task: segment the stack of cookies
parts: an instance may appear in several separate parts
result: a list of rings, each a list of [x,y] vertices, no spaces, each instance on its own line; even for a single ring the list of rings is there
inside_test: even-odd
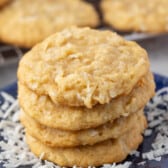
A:
[[[32,152],[38,156],[43,154],[43,158],[62,166],[71,166],[75,165],[84,167],[91,166],[98,166],[107,163],[119,162],[126,158],[131,151],[137,149],[143,139],[142,134],[147,125],[143,110],[145,105],[153,95],[155,87],[152,74],[149,69],[149,63],[146,51],[139,46],[134,42],[128,42],[113,32],[93,30],[89,28],[79,28],[71,27],[51,36],[36,46],[23,57],[20,62],[18,72],[19,101],[21,109],[21,121],[26,129],[26,134],[27,142]]]

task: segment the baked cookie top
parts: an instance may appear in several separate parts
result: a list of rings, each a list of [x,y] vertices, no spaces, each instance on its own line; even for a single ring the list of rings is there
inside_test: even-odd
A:
[[[18,77],[20,81],[32,90],[39,94],[49,95],[54,103],[71,106],[85,106],[89,108],[99,103],[102,104],[109,103],[111,99],[123,94],[128,94],[132,90],[134,86],[140,79],[140,78],[146,74],[149,68],[149,63],[146,51],[134,42],[130,42],[125,40],[116,34],[109,31],[101,31],[88,28],[77,28],[73,27],[65,30],[59,33],[54,34],[38,45],[25,55],[20,62],[18,72]]]
[[[94,8],[88,3],[83,1],[77,0],[14,0],[13,2],[3,9],[0,13],[0,39],[1,41],[9,43],[23,47],[32,47],[37,43],[41,41],[48,36],[65,28],[73,25],[78,26],[89,26],[94,27],[99,24],[99,18]]]
[[[104,20],[107,24],[111,25],[115,28],[122,31],[138,31],[142,32],[161,33],[168,32],[168,1],[166,0],[102,0],[101,6],[104,18]]]
[[[48,96],[43,95],[39,95],[29,89],[22,84],[18,82],[18,98],[20,106],[26,114],[32,117],[32,118],[40,123],[49,127],[65,130],[71,131],[75,131],[84,129],[93,128],[97,127],[109,121],[112,121],[122,116],[126,116],[131,115],[144,107],[149,100],[154,94],[155,87],[153,78],[151,72],[139,81],[129,95],[123,96],[122,95],[112,100],[110,103],[102,105],[99,104],[94,106],[91,110],[85,107],[74,107],[64,106],[57,104],[53,103]]]
[[[9,1],[10,0],[0,0],[0,7],[1,7]]]

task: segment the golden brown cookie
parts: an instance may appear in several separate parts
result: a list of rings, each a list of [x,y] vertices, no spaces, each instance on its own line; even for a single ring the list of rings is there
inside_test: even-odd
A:
[[[51,98],[54,103],[58,103],[62,105],[75,106],[85,106],[90,108],[99,103],[102,104],[110,103],[110,100],[120,95],[130,93],[133,88],[140,79],[146,74],[149,69],[149,63],[146,51],[134,42],[127,41],[116,34],[112,32],[95,30],[88,28],[77,28],[73,27],[51,36],[41,43],[36,46],[21,59],[18,71],[18,77],[21,82],[38,94],[47,95]]]
[[[119,97],[112,100],[109,104],[101,105],[97,105],[90,109],[83,107],[75,107],[61,106],[53,103],[48,96],[35,94],[35,93],[23,85],[19,83],[18,88],[18,97],[20,105],[24,112],[43,125],[60,129],[71,130],[78,130],[96,127],[105,123],[111,120],[113,120],[122,116],[126,116],[143,108],[145,105],[154,94],[155,85],[154,83],[152,74],[148,73],[143,79],[142,78],[129,95]]]
[[[115,0],[102,0],[101,6],[104,18],[104,21],[108,24],[112,26],[116,29],[122,31],[132,31],[156,33],[161,33],[168,32],[168,1],[166,0]]]
[[[86,26],[96,27],[99,23],[99,19],[97,14],[94,8],[88,3],[83,1],[77,0],[14,0],[13,2],[3,9],[0,13],[0,40],[3,42],[9,43],[23,47],[28,47],[28,48],[33,46],[44,39],[50,35],[63,29],[73,25],[81,27]]]
[[[10,1],[8,0],[0,0],[0,7],[1,7],[8,2]]]
[[[45,145],[36,139],[32,137],[28,134],[26,133],[27,138],[27,142],[30,147],[31,150],[35,155],[40,156],[43,152],[44,156],[42,159],[44,159],[49,160],[61,166],[65,166],[72,167],[73,165],[85,167],[92,166],[99,166],[106,163],[120,162],[120,161],[124,160],[131,151],[136,150],[140,144],[142,142],[143,138],[141,134],[144,130],[146,127],[146,120],[144,120],[143,124],[138,124],[140,123],[135,124],[134,129],[124,134],[120,137],[119,138],[114,140],[114,139],[109,140],[96,144],[92,146],[86,145],[88,146],[83,146],[68,148],[62,148],[54,147],[56,148],[49,147]]]
[[[105,140],[113,138],[114,139],[119,137],[133,128],[137,123],[141,125],[144,123],[145,117],[143,113],[143,110],[140,111],[135,113],[127,117],[122,117],[113,121],[114,122],[109,122],[102,125],[93,129],[89,129],[78,131],[66,131],[58,129],[56,129],[44,126],[37,122],[27,115],[22,111],[20,116],[21,122],[25,127],[27,132],[32,136],[34,137],[48,146],[55,147],[70,147],[82,145],[93,145],[93,144],[101,142]]]

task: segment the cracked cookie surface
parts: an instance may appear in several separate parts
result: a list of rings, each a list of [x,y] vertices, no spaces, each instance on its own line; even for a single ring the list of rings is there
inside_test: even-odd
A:
[[[36,46],[21,59],[18,70],[18,79],[29,88],[38,94],[48,95],[54,103],[69,106],[83,106],[90,108],[97,104],[104,104],[109,103],[111,99],[116,98],[117,96],[129,94],[138,81],[149,71],[149,60],[146,51],[134,42],[124,40],[124,39],[115,33],[108,31],[101,31],[88,28],[77,28],[73,27],[73,28],[66,29],[59,33],[54,34]]]

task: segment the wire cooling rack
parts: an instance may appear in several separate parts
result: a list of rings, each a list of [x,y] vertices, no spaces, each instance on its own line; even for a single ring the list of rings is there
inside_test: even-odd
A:
[[[0,67],[3,66],[5,66],[11,64],[17,63],[22,56],[27,50],[25,49],[23,49],[13,46],[0,43]]]

